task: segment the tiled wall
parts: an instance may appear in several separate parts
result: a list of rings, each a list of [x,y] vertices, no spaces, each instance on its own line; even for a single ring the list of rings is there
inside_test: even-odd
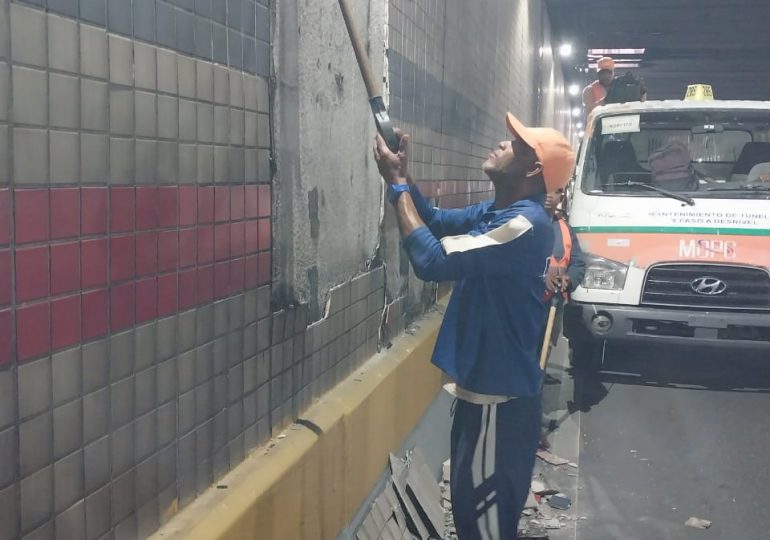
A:
[[[507,136],[503,119],[506,111],[510,110],[526,123],[542,122],[568,132],[569,104],[564,98],[561,69],[551,50],[549,24],[543,3],[538,0],[507,1],[501,0],[489,1],[482,10],[474,3],[461,0],[390,0],[388,67],[391,113],[397,122],[413,133],[413,173],[426,195],[435,197],[443,207],[461,206],[489,197],[491,186],[479,168],[490,149]]]
[[[39,0],[24,2],[0,0],[0,538],[134,538],[148,535],[294,416],[301,403],[323,387],[321,372],[312,387],[312,348],[305,354],[305,309],[296,307],[271,315],[272,200],[270,163],[269,14],[266,0]]]

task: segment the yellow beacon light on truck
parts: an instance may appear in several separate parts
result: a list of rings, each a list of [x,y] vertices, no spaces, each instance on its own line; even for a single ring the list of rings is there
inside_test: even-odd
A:
[[[694,100],[709,101],[714,100],[713,92],[711,85],[701,84],[688,85],[684,100]]]

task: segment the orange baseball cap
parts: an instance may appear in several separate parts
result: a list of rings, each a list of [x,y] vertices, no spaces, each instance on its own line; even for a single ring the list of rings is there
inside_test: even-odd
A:
[[[609,57],[604,57],[599,59],[597,63],[597,72],[604,70],[614,71],[615,67],[615,63],[613,58]]]
[[[534,128],[526,127],[515,117],[509,111],[506,118],[507,127],[511,133],[519,138],[534,150],[543,168],[543,175],[547,193],[552,193],[564,188],[571,178],[575,165],[575,154],[571,146],[565,137],[555,129],[538,127]]]

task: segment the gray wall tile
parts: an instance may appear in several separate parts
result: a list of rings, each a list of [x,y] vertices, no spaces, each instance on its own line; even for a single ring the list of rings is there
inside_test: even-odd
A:
[[[148,366],[152,365],[155,361],[155,356],[157,333],[157,322],[153,322],[137,327],[135,331],[135,344],[134,349],[135,353],[135,370],[138,371]]]
[[[85,501],[81,500],[55,518],[56,539],[60,540],[81,539],[86,537],[85,516]]]
[[[197,118],[197,140],[206,143],[211,143],[214,139],[214,106],[206,103],[198,103],[196,112]]]
[[[85,499],[86,509],[86,531],[88,540],[95,540],[100,537],[110,529],[111,525],[111,499],[110,486],[106,486]]]
[[[196,351],[192,350],[179,356],[177,362],[178,389],[180,393],[186,392],[194,387],[195,383],[195,365]]]
[[[18,435],[15,425],[4,430],[0,431],[0,489],[4,488],[17,478],[17,474],[16,470],[18,453],[17,446]]]
[[[58,461],[54,465],[54,509],[57,514],[62,512],[71,506],[77,501],[83,498],[84,492],[84,474],[83,451],[80,450]]]
[[[109,73],[107,34],[105,30],[88,25],[80,25],[80,70],[82,74],[102,79],[108,79]]]
[[[157,483],[158,477],[157,460],[157,456],[152,456],[138,465],[136,469],[136,497],[140,504],[153,498],[157,493]],[[157,512],[157,502],[155,508]]]
[[[111,424],[113,430],[128,423],[133,417],[134,407],[134,394],[135,388],[134,377],[132,376],[112,384],[110,397],[111,405]]]
[[[109,428],[109,423],[108,388],[103,388],[95,392],[87,394],[83,397],[83,432],[84,442],[87,444],[106,434]]]
[[[18,484],[13,484],[4,489],[0,489],[0,537],[5,538],[14,538],[18,537],[19,516],[19,511],[18,507],[19,503]]]
[[[132,469],[114,480],[110,487],[110,492],[113,520],[119,522],[123,520],[131,514],[135,507],[135,470]]]
[[[135,142],[133,139],[117,138],[111,137],[110,142],[110,180],[111,184],[128,185],[135,183]]]
[[[134,78],[136,87],[148,90],[156,90],[157,86],[157,47],[138,42],[134,42]],[[136,0],[134,7],[135,10],[139,2],[146,2],[149,0]]]
[[[212,391],[212,381],[208,381],[196,387],[194,391],[195,395],[195,416],[196,424],[200,425],[208,420],[212,417],[211,397]]]
[[[176,48],[180,51],[191,55],[195,54],[196,49],[195,38],[195,18],[193,14],[182,10],[177,10],[175,14],[176,36]]]
[[[110,438],[110,450],[111,472],[113,478],[124,473],[135,464],[134,447],[135,426],[133,422],[113,432]]]
[[[218,65],[214,65],[214,100],[217,104],[224,105],[229,105],[230,93],[229,86],[230,82],[229,75],[229,71],[226,67]]]
[[[175,95],[178,95],[177,70],[177,55],[172,51],[162,49],[158,49],[157,54],[157,61],[158,73],[157,82],[159,91]]]
[[[76,449],[82,446],[83,427],[82,424],[82,404],[80,398],[55,408],[53,412],[54,452],[54,459],[58,459],[72,452]]]
[[[135,444],[135,456],[137,461],[141,460],[154,453],[157,447],[157,426],[156,422],[157,416],[156,411],[152,411],[146,415],[138,418],[135,424],[134,440]]]
[[[53,15],[48,15],[48,45],[49,65],[51,68],[72,73],[78,73],[79,65],[79,43],[77,23],[74,20]],[[53,1],[54,0],[49,0],[49,4]]]
[[[193,183],[196,181],[198,174],[198,149],[197,145],[191,144],[179,144],[179,183]],[[174,129],[176,128],[176,124],[174,124]]]
[[[158,320],[157,328],[156,357],[158,361],[164,360],[172,357],[176,352],[177,330],[177,317],[173,316]]]
[[[77,0],[48,0],[48,7],[51,12],[59,13],[71,17],[77,17],[78,13],[78,4]]]
[[[26,7],[13,2],[10,7],[10,20],[12,57],[15,62],[45,67],[47,63],[46,34],[46,14],[42,11]]]
[[[215,106],[214,111],[214,142],[218,144],[227,144],[229,139],[229,111],[227,107],[223,106]]]
[[[155,408],[156,404],[156,370],[154,366],[136,374],[135,379],[135,416],[138,417]]]
[[[137,139],[135,146],[135,172],[137,184],[154,184],[157,177],[158,151],[158,143],[154,140],[143,140]]]
[[[23,364],[18,367],[19,413],[21,419],[27,418],[50,408],[52,400],[51,379],[51,358],[44,358],[36,361]]]
[[[198,183],[209,184],[213,182],[214,178],[214,150],[213,146],[207,145],[198,145],[198,177],[197,179]]]
[[[165,2],[156,2],[156,32],[158,43],[166,47],[172,48],[176,47],[176,38],[175,11],[170,5]]]
[[[195,135],[197,132],[196,124],[197,110],[196,102],[190,100],[182,99],[179,102],[179,134],[180,140],[192,142],[195,142]]]
[[[106,23],[106,0],[79,0],[80,17],[85,20],[91,22],[104,26]]]
[[[135,94],[135,131],[137,136],[144,137],[153,138],[157,136],[157,102],[156,95],[153,93],[136,91]]]
[[[134,82],[133,73],[133,46],[130,40],[110,34],[108,37],[109,45],[109,65],[110,83],[128,86],[132,86]],[[117,0],[122,4],[128,4],[119,0]]]
[[[157,403],[160,405],[165,403],[172,399],[176,396],[177,388],[177,358],[171,358],[158,364],[156,372]]]
[[[52,358],[53,404],[56,405],[72,399],[81,394],[82,367],[81,366],[81,349],[79,347],[54,354]]]
[[[184,98],[195,99],[196,97],[196,87],[197,83],[196,78],[196,67],[195,60],[189,57],[180,54],[177,59],[178,67],[178,75],[179,95]]]
[[[230,159],[229,148],[226,146],[214,146],[214,182],[224,183],[229,180],[228,174],[229,166],[228,160]]]
[[[211,60],[213,56],[213,45],[212,41],[213,37],[213,26],[210,20],[204,18],[196,15],[195,22],[195,54],[200,57],[207,60]]]
[[[67,132],[51,131],[49,136],[50,138],[50,169],[49,176],[51,183],[76,183],[80,178],[80,150],[79,146],[80,140],[78,133],[74,132]],[[73,120],[76,120],[78,114],[75,114]]]
[[[10,68],[7,62],[0,62],[0,121],[7,122],[9,118],[9,108],[11,87],[10,84]]]
[[[195,426],[195,390],[191,390],[181,395],[180,396],[178,402],[178,426],[179,434],[183,434],[188,432]]]
[[[214,61],[221,64],[228,64],[228,59],[227,34],[227,29],[223,26],[218,24],[212,24],[212,34],[213,56]]]
[[[151,42],[155,41],[155,0],[133,0],[134,34],[136,38]]]
[[[135,348],[135,340],[134,331],[131,330],[110,336],[110,377],[113,382],[123,378],[134,372]]]
[[[242,72],[231,70],[229,70],[229,80],[230,100],[229,102],[232,107],[243,108],[245,104],[244,102],[245,98],[244,93],[244,76]]]
[[[208,304],[198,308],[196,311],[196,343],[200,345],[212,340],[213,336],[213,304]]]
[[[48,540],[52,538],[54,534],[54,526],[53,521],[48,521],[34,530],[26,534],[22,538],[22,540]]]
[[[179,180],[178,176],[179,164],[179,146],[176,142],[162,141],[158,143],[158,167],[157,174],[158,182],[165,184],[177,184]]]
[[[51,517],[53,510],[53,468],[49,466],[23,479],[20,484],[20,500],[21,528],[22,534],[26,534],[42,524]]]
[[[85,493],[89,494],[103,487],[109,482],[110,476],[110,441],[109,437],[104,437],[84,447],[84,465]]]
[[[100,340],[83,345],[82,352],[83,374],[83,392],[88,392],[106,386],[109,381],[109,367],[106,340]]]
[[[18,66],[13,66],[12,70],[13,84],[13,116],[16,123],[45,126],[47,122],[48,100],[46,71]]]
[[[134,91],[130,89],[120,88],[114,88],[110,90],[110,109],[109,113],[110,123],[110,133],[114,135],[123,135],[128,136],[134,134]]]
[[[161,95],[158,98],[158,134],[160,138],[169,139],[174,139],[178,137],[179,111],[179,101],[176,97]]]
[[[82,133],[80,140],[80,145],[81,157],[80,155],[82,181],[84,184],[91,183],[106,183],[108,178],[109,137],[105,134],[94,134]]]
[[[157,445],[162,448],[176,439],[177,431],[177,401],[172,401],[158,408],[157,415]]]

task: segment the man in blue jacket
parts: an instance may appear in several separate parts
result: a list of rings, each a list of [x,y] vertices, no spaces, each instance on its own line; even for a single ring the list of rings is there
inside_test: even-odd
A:
[[[565,187],[574,167],[574,153],[564,136],[551,128],[528,128],[508,112],[506,120],[512,140],[502,141],[481,166],[494,185],[495,199],[460,209],[443,210],[431,207],[408,176],[408,135],[401,135],[399,153],[392,153],[379,135],[374,150],[380,172],[387,183],[389,200],[395,207],[404,245],[417,276],[425,281],[454,281],[453,293],[441,326],[432,361],[454,381],[446,389],[457,398],[451,437],[451,487],[455,525],[460,539],[516,539],[518,522],[528,496],[541,422],[539,354],[546,312],[542,300],[545,272],[554,242],[553,226],[543,207],[546,194]]]

